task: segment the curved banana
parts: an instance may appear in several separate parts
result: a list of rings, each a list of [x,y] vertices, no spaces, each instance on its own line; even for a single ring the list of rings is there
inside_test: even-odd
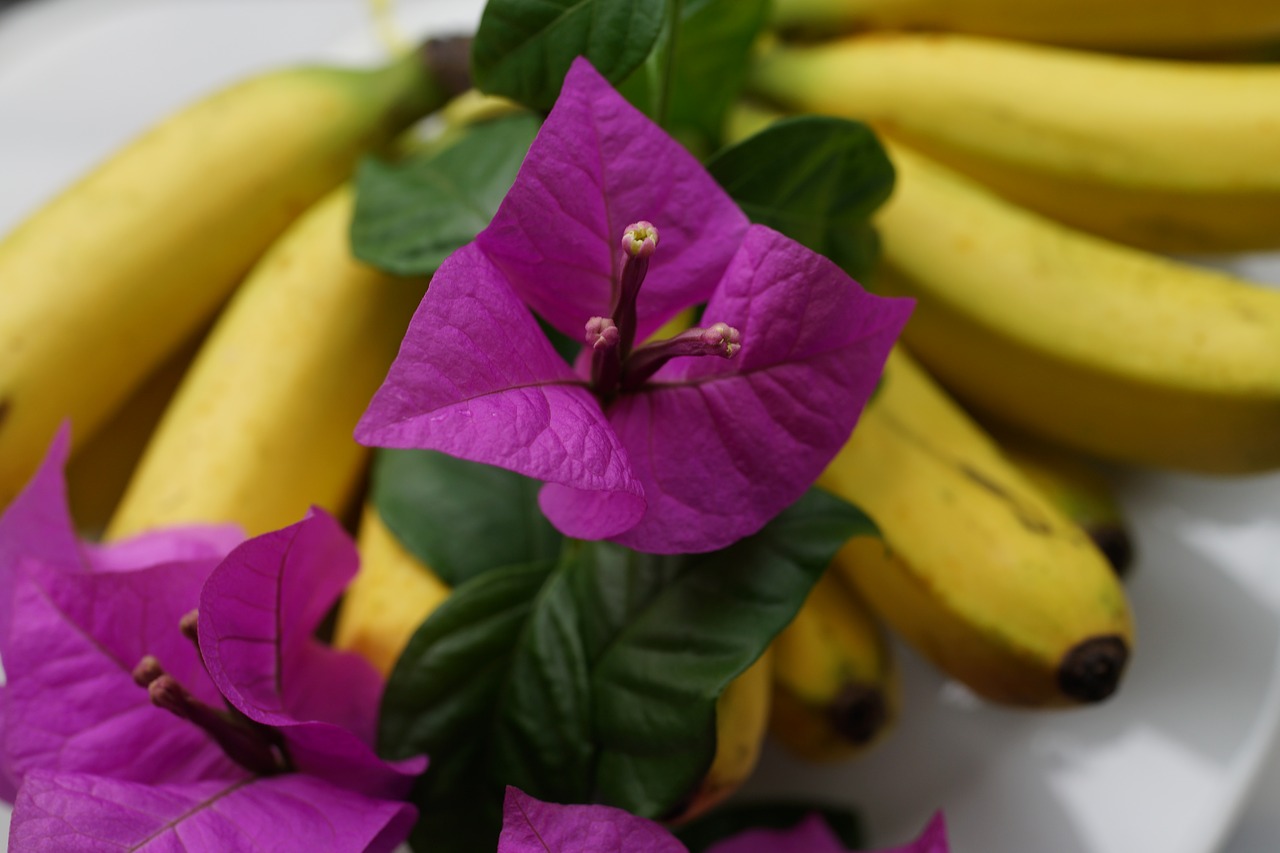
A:
[[[903,339],[944,385],[974,410],[1040,437],[1105,459],[1208,473],[1252,472],[1280,467],[1280,292],[1215,272],[1091,238],[1020,209],[898,144],[888,148],[899,176],[893,194],[874,219],[883,244],[882,269],[873,287],[883,294],[915,296],[917,305]]]
[[[449,586],[403,547],[393,532],[388,529],[374,506],[367,503],[363,510],[357,537],[357,546],[361,562],[359,572],[347,589],[337,616],[333,643],[336,648],[357,652],[370,661],[385,676],[389,676],[397,660],[413,634],[432,612],[441,605],[451,592]]]
[[[799,757],[815,762],[843,760],[861,752],[885,732],[896,716],[900,699],[897,675],[885,633],[877,618],[837,574],[840,570],[832,566],[817,583],[794,619],[773,641],[773,696],[769,730],[780,742]]]
[[[836,565],[888,625],[944,671],[989,700],[1023,706],[1060,706],[1101,701],[1118,687],[1134,638],[1124,589],[1095,545],[1012,467],[992,440],[897,346],[887,362],[883,380],[844,447],[819,479],[819,484],[863,508],[877,523],[885,539],[861,537],[848,543]]]
[[[444,101],[446,94],[420,56],[411,56],[379,70],[357,71],[317,67],[262,74],[193,104],[139,137],[29,218],[0,243],[0,504],[4,505],[31,474],[57,424],[70,417],[76,444],[83,444],[144,378],[212,316],[250,265],[300,211],[349,176],[357,157]]]
[[[756,766],[768,728],[770,705],[773,658],[771,650],[767,648],[758,660],[728,684],[716,702],[716,748],[712,765],[696,790],[678,812],[667,819],[680,824],[700,816],[725,800],[745,782]]]
[[[1085,457],[1022,435],[1014,436],[1004,431],[993,433],[1002,451],[1026,479],[1030,482],[1064,514],[1084,530],[1119,575],[1123,577],[1133,562],[1135,549],[1132,535],[1123,510],[1109,480],[1098,467]]]
[[[107,530],[108,538],[119,538],[161,526],[193,522],[237,522],[251,535],[280,528],[302,517],[313,503],[340,514],[359,481],[369,452],[351,437],[356,423],[390,366],[413,311],[425,290],[422,281],[396,280],[351,258],[347,235],[353,204],[351,188],[340,187],[303,215],[257,265],[217,321],[152,438]]]
[[[1118,50],[1179,51],[1256,44],[1280,38],[1280,6],[1270,0],[1221,0],[1212,4],[1199,0],[773,0],[773,26],[822,36],[845,31],[876,29],[945,30],[1064,45]]]
[[[882,132],[983,181],[1010,199],[1082,229],[1144,247],[1173,252],[1232,251],[1280,247],[1280,65],[1165,61],[1085,52],[969,36],[880,33],[816,45],[781,47],[765,52],[753,65],[750,82],[755,91],[792,109],[835,114],[868,121]]]

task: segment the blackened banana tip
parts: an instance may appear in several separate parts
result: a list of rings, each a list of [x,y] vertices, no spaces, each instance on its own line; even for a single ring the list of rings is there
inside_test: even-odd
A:
[[[881,731],[888,719],[888,711],[882,691],[873,686],[854,683],[845,686],[829,708],[830,719],[834,728],[850,742],[859,745],[868,743]]]
[[[1107,635],[1088,639],[1074,646],[1066,655],[1058,668],[1057,679],[1060,690],[1067,696],[1082,702],[1091,703],[1100,702],[1113,694],[1117,687],[1129,656],[1128,645],[1122,637],[1115,635]]]
[[[1119,577],[1125,577],[1134,558],[1134,550],[1132,540],[1127,531],[1120,527],[1099,525],[1092,525],[1087,530],[1090,537]]]

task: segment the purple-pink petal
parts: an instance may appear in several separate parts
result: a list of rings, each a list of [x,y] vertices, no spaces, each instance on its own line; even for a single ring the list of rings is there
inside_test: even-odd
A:
[[[687,358],[670,361],[641,392],[621,397],[608,413],[649,503],[644,519],[614,540],[636,550],[667,553],[713,551],[751,534],[804,493],[848,437],[881,372],[882,364],[911,310],[911,301],[871,296],[826,259],[770,229],[752,225],[705,310],[704,323],[725,322],[741,331],[742,349],[734,359]]]
[[[622,98],[583,58],[572,65],[556,103],[535,140],[508,195],[489,226],[477,237],[477,244],[498,265],[522,299],[555,328],[576,339],[591,316],[610,316],[623,230],[636,221],[647,220],[657,227],[661,239],[638,303],[640,340],[682,309],[707,299],[746,230],[748,219],[691,154]]]
[[[265,725],[288,725],[302,720],[318,720],[344,726],[372,741],[374,716],[382,685],[378,673],[358,656],[331,652],[313,637],[314,630],[355,572],[359,561],[352,542],[335,520],[322,511],[314,510],[302,522],[253,538],[230,553],[209,578],[200,597],[199,639],[206,666],[219,689],[235,707]],[[304,675],[309,667],[325,668],[331,696],[340,697],[336,705],[318,695]],[[332,670],[334,658],[355,662],[354,667]]]
[[[415,315],[394,364],[356,429],[357,440],[374,446],[434,449],[465,459],[498,466],[587,495],[580,499],[588,505],[610,507],[608,512],[562,518],[564,533],[582,538],[603,538],[635,524],[644,510],[643,492],[631,473],[626,457],[597,402],[565,361],[554,351],[541,329],[495,266],[472,244],[456,252],[442,265]]]
[[[358,559],[352,541],[332,517],[320,510],[313,510],[306,519],[286,528],[253,538],[232,552],[211,575],[200,597],[199,641],[209,674],[227,701],[251,719],[281,729],[290,756],[300,772],[318,775],[338,785],[385,797],[403,797],[426,763],[421,757],[395,766],[379,759],[372,749],[382,680],[374,668],[356,654],[335,652],[313,638],[315,627],[356,571]]]
[[[128,539],[104,545],[92,543],[81,543],[81,549],[92,572],[130,571],[142,566],[152,566],[167,563],[197,561],[208,561],[212,566],[246,538],[243,530],[235,525],[185,525],[145,532]]]
[[[0,761],[9,789],[34,767],[86,772],[107,770],[129,779],[183,781],[211,772],[234,772],[230,763],[202,731],[152,706],[145,690],[134,683],[130,672],[143,655],[152,654],[193,693],[207,701],[217,701],[218,693],[205,674],[192,644],[179,631],[179,621],[197,602],[200,588],[215,564],[228,531],[200,531],[198,545],[186,547],[175,541],[138,548],[130,543],[99,548],[87,556],[77,542],[67,506],[63,471],[70,435],[62,429],[36,475],[0,518],[0,645],[7,681],[3,696],[5,721]]]
[[[404,803],[370,798],[311,777],[294,774],[232,781],[215,780],[175,785],[147,785],[99,776],[33,771],[19,793],[12,817],[10,841],[12,849],[42,853],[75,853],[79,851],[146,851],[150,853],[245,850],[291,852],[301,850],[388,852],[406,838],[416,818],[416,809]]]
[[[111,774],[123,779],[153,782],[188,781],[215,773],[234,777],[240,773],[202,730],[152,705],[145,690],[133,682],[130,671],[147,650],[156,654],[169,672],[204,701],[218,701],[218,695],[200,667],[193,647],[178,631],[178,620],[196,599],[202,575],[181,564],[122,574],[65,576],[52,585],[25,571],[26,563],[13,576],[14,631],[5,656],[7,705],[4,755],[9,773],[19,781],[32,769]]]
[[[498,853],[687,853],[686,848],[660,825],[617,808],[599,805],[561,805],[542,802],[513,787],[508,787],[505,794],[503,827],[498,846]]]

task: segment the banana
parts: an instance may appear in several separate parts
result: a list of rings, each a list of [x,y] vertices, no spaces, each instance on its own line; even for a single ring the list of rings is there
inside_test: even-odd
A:
[[[992,433],[1009,461],[1065,515],[1082,528],[1106,558],[1118,575],[1124,576],[1133,562],[1135,551],[1132,535],[1123,510],[1109,480],[1099,467],[1083,456],[1021,435],[1015,436],[1007,431],[997,430]]]
[[[424,282],[394,279],[351,258],[347,236],[354,199],[350,187],[336,189],[299,219],[260,261],[219,318],[153,436],[106,532],[112,540],[161,526],[194,522],[237,522],[251,535],[280,528],[300,518],[313,503],[340,514],[358,483],[369,451],[351,438],[356,422],[391,364],[411,316],[424,291]]]
[[[944,385],[978,413],[1050,441],[1108,460],[1216,474],[1262,471],[1280,466],[1280,293],[1222,274],[1089,237],[1020,209],[898,144],[888,148],[898,174],[894,193],[874,218],[883,246],[882,268],[872,287],[884,294],[914,296],[918,302],[903,339]]]
[[[847,544],[835,565],[890,627],[942,670],[991,701],[1029,707],[1064,706],[1105,700],[1118,687],[1133,641],[1131,616],[1123,587],[1094,544],[1016,471],[989,437],[898,346],[890,354],[880,389],[869,403],[848,442],[819,479],[819,485],[863,508],[876,522],[885,538],[859,537]]]
[[[1183,62],[1100,54],[970,36],[879,33],[817,45],[777,47],[764,52],[752,66],[751,85],[755,92],[796,110],[835,114],[869,121],[876,129],[984,182],[1009,199],[1081,229],[1145,248],[1171,252],[1234,251],[1280,247],[1280,65]]]
[[[1268,0],[1223,0],[1211,4],[1198,0],[955,0],[774,0],[772,23],[777,28],[822,35],[855,30],[878,29],[944,30],[1081,47],[1156,52],[1198,50],[1255,44],[1280,38],[1280,5]]]
[[[349,176],[357,157],[444,101],[447,93],[416,54],[372,72],[316,67],[280,71],[257,76],[192,104],[135,140],[30,217],[0,243],[0,506],[6,504],[34,470],[47,441],[61,421],[70,417],[76,442],[82,445],[155,367],[210,318],[251,264],[298,213]]]
[[[759,659],[728,684],[716,702],[716,748],[712,764],[698,787],[676,814],[668,817],[671,823],[683,823],[700,816],[724,801],[746,781],[756,767],[767,731],[770,705],[773,658],[771,649],[766,649]]]
[[[856,755],[881,736],[896,716],[900,699],[898,681],[885,631],[868,608],[836,574],[841,570],[832,566],[817,583],[794,620],[773,641],[773,690],[770,732],[798,757],[817,762],[840,760]]]
[[[360,653],[387,677],[415,630],[444,602],[450,592],[449,586],[403,547],[393,532],[386,527],[375,507],[367,503],[363,510],[357,537],[357,545],[361,562],[360,570],[347,589],[337,617],[334,636],[334,647]]]

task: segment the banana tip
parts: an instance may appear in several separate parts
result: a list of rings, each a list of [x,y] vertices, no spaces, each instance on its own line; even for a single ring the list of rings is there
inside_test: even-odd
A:
[[[1091,703],[1099,702],[1109,697],[1117,688],[1128,658],[1128,646],[1124,639],[1117,635],[1105,635],[1088,639],[1079,643],[1068,652],[1059,666],[1057,676],[1058,686],[1065,695],[1080,702]]]
[[[1124,577],[1133,561],[1135,554],[1132,539],[1126,530],[1120,527],[1112,526],[1097,525],[1089,527],[1087,532],[1118,576]]]
[[[837,697],[830,709],[830,720],[835,729],[851,743],[861,745],[868,743],[878,735],[888,720],[888,708],[882,691],[873,686],[854,683],[846,685]]]

